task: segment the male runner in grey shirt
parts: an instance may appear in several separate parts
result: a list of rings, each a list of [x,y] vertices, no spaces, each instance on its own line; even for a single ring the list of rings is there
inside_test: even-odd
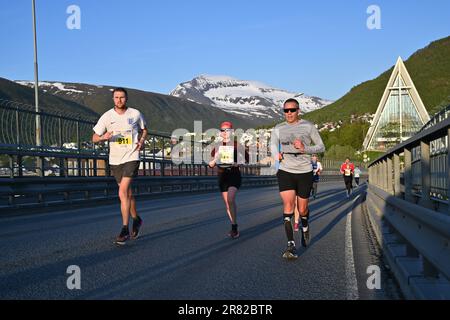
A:
[[[283,258],[294,259],[298,257],[296,251],[292,223],[292,219],[294,215],[295,203],[297,200],[297,206],[300,213],[302,226],[302,244],[305,248],[309,242],[309,227],[308,223],[309,213],[308,203],[313,181],[313,170],[311,162],[311,154],[321,153],[325,151],[325,147],[317,129],[313,124],[305,120],[299,119],[299,102],[295,99],[289,99],[284,103],[283,110],[285,114],[286,122],[278,125],[274,128],[271,139],[271,147],[272,155],[277,155],[280,162],[280,166],[277,174],[280,194],[283,201],[284,211],[284,221],[285,229],[288,240],[288,246],[286,250],[283,254]]]

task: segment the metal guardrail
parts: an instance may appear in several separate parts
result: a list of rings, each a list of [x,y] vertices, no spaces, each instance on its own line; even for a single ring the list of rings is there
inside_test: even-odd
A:
[[[442,109],[438,112],[423,126],[420,131],[423,131],[434,126],[438,123],[450,117],[450,105],[449,105]]]
[[[369,213],[369,217],[385,256],[406,298],[411,299],[450,299],[450,250],[449,246],[450,232],[450,216],[439,214],[431,210],[395,197],[375,186],[370,185],[367,201],[367,206]]]
[[[415,136],[391,149],[369,165],[369,208],[378,214],[372,214],[373,225],[379,230],[377,234],[393,269],[405,293],[412,298],[441,298],[450,299],[450,210],[449,199],[450,189],[448,143],[450,128],[450,117],[420,132]]]
[[[49,207],[53,205],[66,204],[77,204],[89,201],[110,200],[118,198],[118,188],[114,178],[110,177],[88,177],[86,178],[44,178],[0,179],[0,208],[5,209],[21,209],[28,208]],[[134,180],[132,188],[134,196],[148,196],[158,194],[167,194],[183,192],[195,192],[212,191],[218,189],[217,176],[163,177],[148,177],[140,176]],[[277,181],[275,176],[243,176],[242,188],[257,187],[276,185]]]
[[[67,178],[48,177],[42,178],[0,179],[0,209],[7,209],[12,210],[30,208],[48,207],[62,204],[66,205],[88,203],[92,201],[118,199],[117,183],[113,177],[97,177]],[[140,176],[133,181],[133,193],[137,196],[146,196],[185,192],[193,193],[218,190],[217,176],[168,176],[160,177]],[[242,188],[272,186],[278,184],[276,176],[253,176],[243,174]],[[343,177],[335,175],[326,175],[321,177],[321,182],[341,181]]]
[[[449,175],[450,159],[448,155],[448,141],[450,126],[450,117],[432,127],[419,133],[415,136],[391,149],[385,154],[370,164],[369,169],[369,181],[374,185],[394,196],[444,214],[450,214],[449,197],[450,191],[450,180]]]
[[[66,177],[86,177],[109,176],[108,153],[108,144],[92,144],[92,129],[95,125],[95,120],[80,118],[73,114],[65,115],[58,114],[55,108],[46,112],[37,112],[30,106],[11,101],[0,99],[0,177],[47,177],[51,176]],[[149,131],[144,148],[140,154],[142,165],[141,174],[146,176],[185,175],[214,175],[216,171],[208,168],[207,162],[194,159],[194,150],[198,150],[207,144],[196,141],[183,142],[189,145],[184,155],[187,161],[179,165],[173,164],[170,155],[170,151],[174,144],[170,135],[166,133]],[[39,116],[41,120],[41,129],[42,145],[37,147],[36,142],[35,118]],[[253,175],[259,175],[261,165],[245,166],[244,174]],[[259,154],[252,154],[250,158],[259,161]]]

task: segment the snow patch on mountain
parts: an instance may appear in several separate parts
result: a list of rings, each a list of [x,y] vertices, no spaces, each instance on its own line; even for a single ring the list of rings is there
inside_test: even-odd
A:
[[[285,90],[274,88],[263,83],[255,81],[245,81],[226,76],[202,75],[190,81],[182,83],[173,90],[170,95],[199,103],[213,106],[229,112],[250,117],[281,119],[283,115],[281,108],[284,101],[290,98],[295,97],[299,101],[301,112],[306,113],[319,109],[331,103],[332,101],[310,96],[296,94]]]
[[[82,91],[71,88],[68,88],[63,84],[59,82],[41,82],[40,80],[39,85],[40,88],[45,87],[51,87],[55,88],[60,91],[66,92],[77,93],[85,93]],[[18,84],[29,87],[34,88],[34,82],[30,81],[14,81]]]

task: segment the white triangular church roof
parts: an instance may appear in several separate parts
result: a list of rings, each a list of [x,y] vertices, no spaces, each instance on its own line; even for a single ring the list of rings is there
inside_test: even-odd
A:
[[[381,100],[379,104],[374,118],[366,136],[363,144],[364,150],[367,150],[371,144],[378,127],[380,118],[386,106],[386,104],[390,95],[390,90],[394,85],[395,80],[400,76],[404,83],[402,86],[408,88],[413,102],[416,110],[423,124],[427,123],[431,119],[411,78],[401,57],[399,57],[394,68],[387,85]]]

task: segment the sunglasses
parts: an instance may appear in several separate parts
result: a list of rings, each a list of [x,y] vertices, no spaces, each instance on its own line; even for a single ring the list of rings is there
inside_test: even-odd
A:
[[[230,132],[233,130],[231,129],[220,129],[221,132]]]
[[[288,112],[294,113],[298,111],[300,109],[298,108],[285,108],[287,109],[283,109],[284,113],[290,113]]]

